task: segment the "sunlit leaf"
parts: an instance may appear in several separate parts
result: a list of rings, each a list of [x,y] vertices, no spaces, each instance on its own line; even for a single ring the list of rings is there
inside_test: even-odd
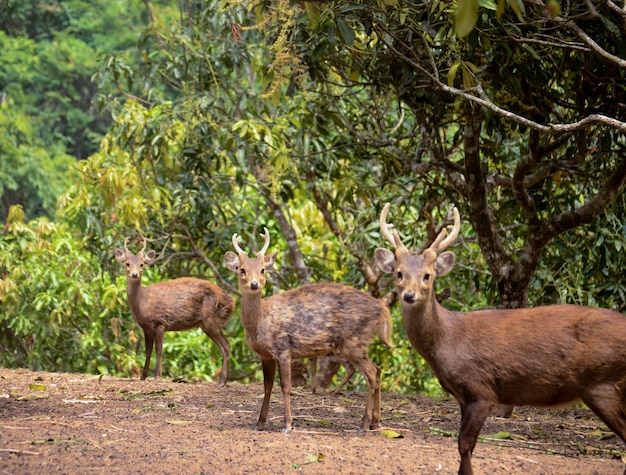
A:
[[[478,0],[459,0],[457,3],[457,8],[455,26],[456,32],[459,37],[463,38],[469,34],[474,28],[476,24],[478,16]]]

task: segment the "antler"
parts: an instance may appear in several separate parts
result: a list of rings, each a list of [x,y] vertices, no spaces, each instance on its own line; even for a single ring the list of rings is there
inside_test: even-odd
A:
[[[247,257],[247,252],[241,249],[238,243],[239,238],[237,234],[238,233],[234,233],[232,237],[232,243],[235,250],[240,256],[244,256]]]
[[[265,242],[263,247],[260,251],[256,253],[256,256],[266,255],[265,254],[269,247],[270,241],[269,231],[268,231],[267,227],[264,227],[264,233],[259,234],[261,235],[259,236],[264,237]]]
[[[128,237],[127,236],[124,242],[124,249],[125,253],[129,253],[130,251],[128,249],[127,244],[130,238]]]
[[[460,231],[460,216],[457,208],[454,206],[448,211],[447,216],[449,216],[451,210],[454,218],[454,224],[452,229],[449,235],[447,235],[447,231],[444,227],[435,240],[428,249],[428,250],[432,251],[437,254],[441,253],[443,251],[452,245],[456,239]]]
[[[409,251],[402,242],[396,230],[391,231],[389,230],[393,229],[393,224],[386,222],[388,212],[390,208],[390,203],[386,203],[381,213],[380,219],[379,221],[382,235],[393,245],[396,252],[396,254],[401,253],[409,253]]]

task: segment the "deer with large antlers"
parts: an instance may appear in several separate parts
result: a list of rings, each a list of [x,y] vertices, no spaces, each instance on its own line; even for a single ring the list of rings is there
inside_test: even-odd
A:
[[[368,387],[365,413],[358,433],[379,427],[381,411],[380,371],[368,356],[368,348],[377,332],[385,345],[391,346],[390,337],[391,322],[388,308],[380,301],[363,292],[343,284],[327,283],[310,284],[265,298],[261,295],[266,282],[266,271],[273,266],[277,252],[267,255],[270,239],[269,233],[266,227],[262,236],[265,240],[263,248],[252,258],[239,246],[237,233],[232,236],[232,243],[237,255],[229,250],[224,257],[225,267],[238,274],[239,286],[242,293],[241,319],[246,332],[247,343],[261,357],[264,380],[264,397],[258,420],[254,428],[259,431],[265,427],[277,364],[284,401],[284,433],[292,431],[292,420],[290,399],[291,381],[291,363],[292,359],[311,358],[332,354],[340,355],[362,372],[366,379]]]
[[[124,249],[116,249],[115,254],[116,260],[125,266],[127,281],[127,297],[134,319],[144,332],[146,349],[146,357],[141,379],[145,380],[148,375],[153,347],[156,348],[157,362],[155,379],[160,378],[162,371],[162,350],[165,331],[182,331],[200,327],[208,337],[216,343],[224,359],[219,377],[219,385],[225,385],[228,378],[230,344],[223,333],[225,327],[232,314],[234,307],[234,298],[226,293],[219,287],[205,280],[185,277],[142,287],[141,282],[144,266],[152,264],[156,261],[156,252],[151,250],[144,254],[147,244],[144,238],[142,249],[135,255],[127,247],[129,238],[125,238]]]
[[[376,250],[376,261],[383,271],[394,273],[406,332],[412,345],[429,364],[444,389],[458,400],[461,411],[461,426],[458,439],[460,458],[459,474],[472,475],[471,457],[480,431],[487,417],[497,405],[560,406],[582,401],[606,423],[622,440],[626,441],[626,316],[609,310],[572,305],[555,305],[532,308],[459,312],[447,310],[436,301],[434,290],[435,278],[451,272],[456,255],[444,251],[453,244],[460,231],[460,217],[457,209],[453,208],[454,224],[450,235],[444,228],[432,244],[419,255],[410,253],[391,224],[386,222],[390,205],[386,204],[380,216],[381,233],[394,248],[394,252],[381,248]]]

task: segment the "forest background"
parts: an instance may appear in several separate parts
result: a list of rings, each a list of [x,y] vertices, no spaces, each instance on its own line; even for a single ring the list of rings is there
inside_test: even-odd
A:
[[[438,383],[406,340],[393,290],[393,276],[383,275],[374,263],[374,248],[383,245],[377,219],[385,202],[392,202],[391,219],[407,244],[417,247],[434,239],[452,203],[460,207],[463,235],[455,248],[457,268],[437,284],[452,289],[445,306],[459,310],[570,302],[624,311],[626,307],[626,80],[626,12],[611,1],[474,0],[442,1],[368,0],[319,2],[243,1],[0,0],[0,218],[5,224],[0,237],[0,365],[40,370],[135,376],[143,363],[143,337],[127,306],[125,274],[113,257],[128,236],[132,249],[144,235],[162,259],[144,274],[144,285],[185,275],[210,279],[237,297],[236,279],[221,264],[235,232],[244,238],[242,246],[255,250],[263,227],[268,226],[279,261],[266,294],[317,281],[342,281],[384,299],[393,309],[395,349],[375,344],[370,352],[381,370],[384,391],[439,393]],[[165,334],[164,375],[213,379],[221,364],[219,350],[200,330]],[[257,358],[246,345],[237,309],[226,330],[232,346],[231,377],[243,382],[262,379]],[[364,386],[362,377],[350,384]]]

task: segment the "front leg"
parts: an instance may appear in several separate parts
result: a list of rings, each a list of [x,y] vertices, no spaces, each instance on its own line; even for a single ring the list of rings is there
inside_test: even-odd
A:
[[[276,371],[276,361],[272,358],[267,360],[262,360],[262,364],[264,383],[264,397],[258,421],[253,430],[263,430],[265,426],[269,408],[270,399]]]
[[[280,382],[283,395],[284,405],[284,433],[289,434],[292,429],[292,421],[290,401],[291,381],[291,361],[292,363],[291,355],[287,352],[280,357],[278,364],[280,373]]]
[[[470,403],[461,404],[461,426],[458,438],[458,447],[461,459],[459,471],[459,475],[473,475],[473,471],[471,461],[472,454],[480,431],[486,419],[493,409],[493,404],[483,401],[475,401]]]
[[[144,331],[146,354],[145,359],[145,363],[142,371],[141,380],[145,380],[147,377],[149,372],[151,356],[154,344],[154,334],[152,329],[143,329]]]
[[[162,352],[165,329],[164,325],[160,325],[156,327],[155,334],[155,344],[157,359],[157,363],[155,379],[160,379],[162,372]]]

